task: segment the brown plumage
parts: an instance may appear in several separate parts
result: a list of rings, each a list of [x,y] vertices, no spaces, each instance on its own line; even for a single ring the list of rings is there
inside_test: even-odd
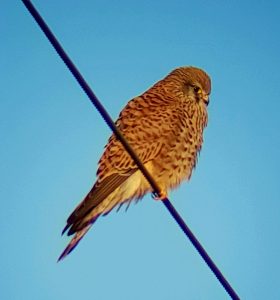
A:
[[[162,190],[162,196],[166,195],[169,190],[179,185],[184,179],[188,180],[196,163],[197,155],[201,148],[203,140],[203,130],[207,124],[207,108],[211,86],[210,78],[203,70],[193,67],[182,67],[176,69],[141,95],[129,101],[120,114],[116,123],[142,161],[158,183]],[[59,258],[60,260],[70,253],[100,215],[108,214],[115,206],[129,203],[134,199],[139,200],[147,193],[152,191],[150,186],[129,155],[118,140],[112,135],[99,162],[97,174],[97,180],[90,192],[69,217],[63,233],[68,230],[68,235],[76,234]]]

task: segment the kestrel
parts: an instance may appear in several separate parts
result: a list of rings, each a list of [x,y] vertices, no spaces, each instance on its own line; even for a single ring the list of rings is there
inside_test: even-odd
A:
[[[203,142],[203,131],[207,124],[207,106],[209,102],[209,96],[211,89],[211,81],[208,75],[201,69],[194,67],[181,67],[176,69],[141,95],[129,101],[120,114],[116,124],[144,164],[147,169],[157,182],[161,189],[160,199],[164,199],[170,189],[177,187],[184,180],[189,180]],[[120,142],[113,133],[106,146],[105,150],[99,162],[97,173],[97,180],[90,191],[69,217],[63,233],[68,230],[68,236],[75,235],[59,258],[60,261],[74,249],[100,215],[106,215],[115,207],[125,203],[129,205],[132,200],[139,200],[149,192],[153,192],[151,187]]]

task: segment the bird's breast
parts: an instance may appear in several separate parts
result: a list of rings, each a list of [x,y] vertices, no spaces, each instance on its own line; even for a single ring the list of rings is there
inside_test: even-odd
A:
[[[181,110],[176,121],[174,119],[174,125],[168,137],[166,137],[166,142],[163,148],[158,161],[160,162],[159,171],[159,176],[165,178],[165,182],[167,183],[167,188],[173,188],[179,185],[183,180],[187,180],[191,177],[192,171],[196,164],[198,154],[202,146],[203,140],[203,130],[206,125],[207,117],[203,111],[199,111],[193,108],[187,110],[185,109]]]

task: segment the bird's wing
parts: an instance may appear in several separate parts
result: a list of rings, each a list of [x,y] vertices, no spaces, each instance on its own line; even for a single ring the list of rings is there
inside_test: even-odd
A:
[[[101,181],[97,181],[91,190],[81,203],[80,203],[72,213],[67,220],[67,224],[63,230],[62,234],[70,227],[71,227],[68,232],[68,235],[72,235],[74,233],[82,227],[84,227],[83,220],[86,215],[94,208],[99,204],[119,186],[131,175],[137,170],[132,170],[122,175],[115,173],[108,176]],[[94,220],[90,221],[93,223]]]
[[[169,106],[148,106],[141,97],[138,97],[129,102],[120,115],[116,123],[117,126],[121,131],[138,156],[144,164],[156,158],[166,143],[174,125],[172,120],[169,118],[168,114],[173,108]],[[113,134],[110,138],[105,148],[105,150],[99,162],[99,167],[97,173],[99,180],[113,173],[124,174],[129,171],[137,169],[136,165],[122,145],[120,141]],[[140,101],[140,105],[136,103]]]
[[[113,134],[106,145],[105,150],[99,162],[99,167],[97,173],[98,179],[92,189],[85,198],[78,206],[68,218],[66,227],[64,228],[63,233],[70,227],[68,234],[69,236],[79,230],[88,224],[85,220],[86,216],[137,170],[137,166],[123,147],[120,141]],[[159,107],[155,108],[147,107],[140,109],[132,109],[128,104],[122,112],[116,123],[118,127],[122,132],[136,153],[144,164],[156,158],[164,145],[165,137],[166,132],[170,132],[170,124],[164,116],[164,107]],[[97,218],[93,218],[93,222]]]

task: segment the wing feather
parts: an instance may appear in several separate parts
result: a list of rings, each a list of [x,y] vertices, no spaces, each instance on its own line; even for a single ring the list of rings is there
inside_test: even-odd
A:
[[[83,222],[83,220],[87,215],[90,212],[96,207],[105,199],[120,185],[137,170],[133,170],[128,173],[121,175],[117,173],[112,174],[101,181],[97,181],[91,190],[85,198],[72,213],[67,220],[67,224],[63,232],[63,233],[70,227],[69,232],[68,230],[68,235],[71,235],[81,228],[80,228]],[[83,224],[82,228],[87,225],[88,224]]]
[[[168,140],[167,136],[170,136],[173,124],[177,121],[175,116],[174,121],[171,121],[168,115],[171,110],[171,116],[177,114],[172,111],[172,106],[159,106],[147,105],[147,104],[142,97],[137,97],[129,102],[120,115],[116,123],[116,124],[128,141],[142,162],[145,163],[157,158],[162,149],[165,145],[165,141]],[[98,177],[102,178],[113,172],[118,172],[122,173],[137,168],[134,162],[128,153],[126,152],[121,143],[113,134],[110,138],[107,144],[104,152],[99,162],[99,167],[97,173]]]
[[[129,102],[120,115],[116,123],[118,127],[122,132],[136,153],[144,164],[157,158],[165,144],[166,139],[166,135],[170,135],[173,123],[167,116],[168,109],[170,112],[170,106],[148,105],[142,97],[137,97]],[[96,207],[135,172],[138,169],[131,157],[125,150],[120,142],[113,133],[107,144],[104,152],[100,160],[97,173],[98,179],[92,189],[85,198],[78,206],[68,218],[66,227],[64,228],[63,233],[69,229],[68,236],[82,229],[90,223],[88,216],[92,211]],[[94,222],[98,216],[93,216],[91,221]]]

